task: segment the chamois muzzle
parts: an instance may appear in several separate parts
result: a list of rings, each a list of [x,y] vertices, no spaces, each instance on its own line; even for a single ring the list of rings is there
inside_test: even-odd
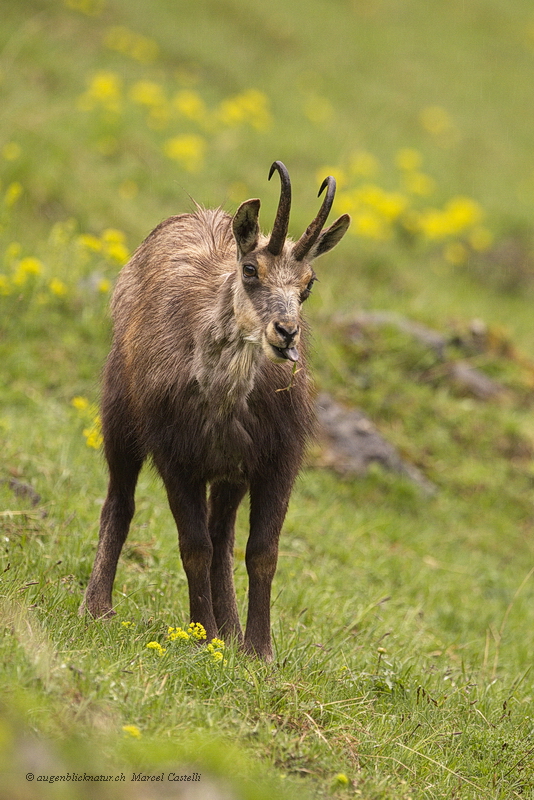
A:
[[[288,323],[284,324],[275,321],[274,327],[279,336],[284,340],[285,347],[276,347],[282,357],[288,360],[295,362],[299,360],[299,353],[295,344],[298,340],[299,334],[299,327]]]

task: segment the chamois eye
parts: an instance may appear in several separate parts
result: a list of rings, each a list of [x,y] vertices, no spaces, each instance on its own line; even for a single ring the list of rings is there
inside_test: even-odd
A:
[[[244,277],[249,278],[257,277],[257,270],[255,266],[251,264],[244,264],[242,269]]]
[[[315,282],[316,278],[312,278],[309,282],[304,290],[301,295],[301,302],[303,302],[310,296],[314,282]]]

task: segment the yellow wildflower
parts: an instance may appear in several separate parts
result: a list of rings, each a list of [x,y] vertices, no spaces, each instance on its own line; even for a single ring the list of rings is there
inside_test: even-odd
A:
[[[23,188],[19,181],[14,181],[8,185],[4,197],[4,202],[5,206],[9,208],[15,205],[23,192]]]
[[[122,104],[122,80],[117,74],[109,71],[100,71],[93,76],[90,80],[88,88],[84,94],[79,98],[79,107],[84,111],[91,111],[100,107],[110,112],[117,113],[121,110]]]
[[[77,396],[72,399],[71,404],[75,409],[81,412],[85,412],[90,406],[88,399],[81,396]]]
[[[101,419],[99,415],[96,415],[90,427],[86,428],[82,432],[86,440],[86,445],[91,448],[99,450],[103,443],[103,439],[101,427]]]
[[[201,623],[197,623],[191,622],[189,625],[188,632],[192,637],[198,640],[206,639],[207,637],[206,631],[204,627]]]
[[[136,33],[123,26],[113,26],[108,29],[104,36],[104,43],[107,47],[142,63],[151,63],[156,59],[159,53],[159,47],[155,41],[141,34]]]
[[[58,297],[63,297],[67,295],[68,291],[67,287],[61,280],[57,278],[53,278],[49,284],[49,288],[52,293],[53,294]]]
[[[18,286],[21,286],[25,284],[29,276],[39,276],[43,271],[43,264],[39,259],[32,257],[26,257],[20,261],[13,277],[13,283]]]
[[[449,224],[446,215],[440,210],[432,208],[422,210],[419,216],[419,227],[424,236],[430,240],[445,238],[451,233]]]
[[[189,172],[199,172],[203,167],[206,148],[206,141],[201,137],[194,134],[175,137],[166,141],[164,145],[164,152],[167,157],[178,162]]]
[[[257,130],[261,131],[267,129],[270,125],[272,120],[269,108],[269,101],[266,95],[260,91],[255,89],[251,89],[247,91],[226,99],[220,104],[217,115],[218,119],[225,125],[232,126],[236,126],[242,124],[248,124]]]
[[[135,725],[126,725],[122,726],[122,731],[126,734],[135,738],[141,738],[142,734],[139,728]]]
[[[117,262],[122,265],[126,264],[128,260],[129,256],[129,252],[124,245],[119,243],[111,244],[106,248],[106,253],[110,259]]]
[[[227,660],[225,659],[222,651],[226,648],[223,640],[217,638],[213,638],[210,643],[206,645],[205,651],[210,655],[212,661],[219,663],[222,662],[224,666],[227,664]]]
[[[355,234],[367,238],[378,240],[385,240],[391,237],[391,232],[388,226],[375,214],[371,212],[357,214],[354,218],[352,229]]]
[[[105,278],[103,278],[98,282],[98,286],[97,287],[99,292],[103,294],[107,294],[111,289],[111,281]]]
[[[147,643],[145,647],[153,650],[160,656],[162,656],[166,651],[166,649],[161,646],[158,642],[154,641]]]
[[[456,233],[479,224],[482,218],[482,210],[478,203],[472,199],[467,197],[459,196],[451,199],[447,204],[445,208],[445,212],[448,216],[451,229]]]
[[[78,237],[77,241],[79,245],[85,248],[94,252],[100,252],[103,246],[101,240],[95,236],[88,234],[83,234]]]
[[[180,627],[172,628],[174,627],[169,627],[168,630],[167,637],[170,641],[183,640],[189,640],[190,638],[189,634]]]
[[[121,624],[123,626],[126,628],[128,628],[133,625],[132,621],[122,621]]]
[[[130,97],[134,103],[151,107],[165,105],[168,103],[162,86],[154,81],[142,80],[135,83],[130,90]]]
[[[173,100],[173,104],[179,113],[187,118],[199,123],[203,123],[206,121],[208,114],[204,101],[196,92],[189,90],[182,90],[176,94]]]
[[[126,239],[125,235],[122,231],[115,229],[106,229],[102,234],[101,238],[103,250],[108,257],[122,265],[126,263],[129,257],[129,252],[125,243]]]
[[[102,242],[106,245],[118,243],[124,244],[126,238],[124,233],[120,230],[113,228],[108,228],[103,231],[101,237]]]
[[[19,264],[19,269],[28,274],[37,275],[41,274],[43,270],[43,266],[42,262],[38,259],[33,257],[25,257]]]

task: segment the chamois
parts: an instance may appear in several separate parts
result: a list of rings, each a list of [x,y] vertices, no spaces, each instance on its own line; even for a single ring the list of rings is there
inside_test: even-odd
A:
[[[119,275],[111,304],[114,332],[111,350],[104,370],[101,413],[105,455],[109,471],[109,489],[102,509],[97,553],[82,607],[97,619],[113,616],[112,589],[119,556],[134,512],[134,491],[143,461],[150,456],[163,481],[178,530],[179,548],[188,582],[191,620],[204,625],[208,639],[218,636],[234,637],[246,652],[271,661],[270,612],[271,586],[277,563],[279,537],[292,488],[314,420],[309,378],[306,369],[301,303],[309,296],[316,277],[311,262],[334,247],[345,233],[351,221],[346,213],[323,231],[335,194],[335,178],[326,178],[318,194],[326,190],[318,215],[296,243],[287,238],[291,200],[290,176],[281,161],[273,163],[268,178],[278,171],[282,189],[271,236],[261,234],[258,223],[260,200],[251,198],[240,205],[233,218],[220,209],[207,210],[197,206],[196,211],[171,217],[154,228]],[[239,622],[233,578],[234,525],[238,506],[248,490],[250,497],[250,531],[245,553],[249,582],[247,623],[244,638]]]

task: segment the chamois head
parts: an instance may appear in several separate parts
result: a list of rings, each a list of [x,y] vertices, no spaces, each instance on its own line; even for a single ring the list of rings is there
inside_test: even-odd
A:
[[[349,215],[343,214],[326,230],[322,231],[334,199],[336,185],[334,177],[326,178],[319,191],[319,197],[326,187],[326,194],[318,214],[296,243],[286,239],[287,235],[291,202],[291,185],[287,169],[279,160],[270,167],[269,180],[277,170],[281,180],[281,193],[274,225],[269,239],[261,234],[258,223],[260,200],[251,198],[240,205],[233,219],[233,231],[237,246],[237,273],[234,292],[234,313],[242,338],[261,346],[265,354],[271,361],[282,363],[287,360],[294,362],[298,361],[301,326],[300,308],[310,293],[316,276],[312,266],[314,259],[332,249],[342,238],[351,223]]]

